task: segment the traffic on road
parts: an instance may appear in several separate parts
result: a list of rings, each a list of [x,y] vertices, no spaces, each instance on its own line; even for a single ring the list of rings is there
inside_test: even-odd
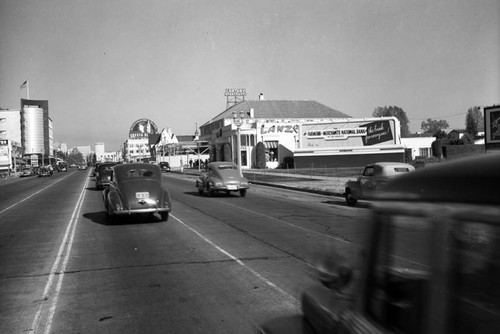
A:
[[[351,207],[343,197],[250,184],[243,199],[239,192],[225,192],[218,196],[208,196],[194,186],[199,180],[199,174],[162,172],[160,167],[146,164],[120,164],[110,167],[109,186],[96,183],[92,169],[70,168],[67,173],[55,173],[47,178],[27,177],[0,184],[0,308],[2,317],[0,333],[311,333],[334,332],[359,333],[359,324],[364,323],[369,332],[434,333],[496,333],[500,327],[500,296],[498,292],[498,234],[499,198],[494,190],[500,186],[495,167],[500,165],[499,155],[477,161],[431,167],[409,172],[387,183],[370,202]],[[166,200],[155,189],[168,192],[168,207],[162,207]],[[460,185],[457,181],[465,175],[470,182]]]

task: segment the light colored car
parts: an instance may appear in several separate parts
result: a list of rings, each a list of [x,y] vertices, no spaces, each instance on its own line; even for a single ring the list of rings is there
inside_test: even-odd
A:
[[[249,189],[249,183],[247,179],[243,177],[239,168],[235,163],[229,162],[213,162],[208,164],[207,168],[207,172],[202,174],[196,182],[196,186],[200,195],[206,191],[209,196],[219,192],[224,192],[228,194],[232,192],[240,192],[241,197],[245,197],[248,189]]]
[[[53,174],[53,170],[51,166],[49,165],[47,166],[41,166],[38,170],[37,175],[38,173],[38,177],[48,176],[52,176]]]
[[[118,215],[143,214],[153,214],[158,213],[163,221],[167,221],[171,210],[171,200],[169,192],[162,182],[161,169],[156,165],[145,163],[133,163],[117,165],[112,168],[109,187],[103,191],[103,197],[105,210],[108,218],[112,219]]]
[[[21,172],[20,177],[28,177],[34,175],[34,172],[32,168],[30,167],[26,167],[24,168],[23,168]]]
[[[391,179],[399,175],[407,173],[415,170],[414,166],[405,163],[391,162],[378,162],[372,164],[366,165],[362,174],[354,181],[352,180],[347,182],[345,188],[345,196],[346,202],[350,205],[355,205],[359,199],[366,199],[373,195],[381,185],[386,183]]]
[[[316,280],[305,287],[300,298],[302,314],[272,319],[259,326],[261,333],[269,334],[342,333],[347,334],[370,333],[471,333],[491,334],[500,332],[500,197],[498,191],[500,187],[500,153],[442,163],[427,167],[391,180],[374,198],[370,223],[365,225],[369,237],[360,246],[359,258],[343,258],[338,254],[327,254],[316,268]]]

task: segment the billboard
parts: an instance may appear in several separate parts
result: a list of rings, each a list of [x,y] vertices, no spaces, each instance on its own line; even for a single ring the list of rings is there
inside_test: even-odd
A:
[[[355,119],[339,122],[302,124],[302,129],[301,138],[302,148],[315,147],[354,147],[384,145],[399,145],[398,137],[399,131],[399,121],[394,118],[379,118],[377,119]]]
[[[129,134],[129,138],[132,139],[148,138],[149,135],[158,133],[158,129],[155,123],[148,119],[143,118],[138,120],[133,123],[130,129]]]
[[[500,106],[491,106],[484,108],[484,113],[485,135],[485,143],[486,149],[500,149]]]

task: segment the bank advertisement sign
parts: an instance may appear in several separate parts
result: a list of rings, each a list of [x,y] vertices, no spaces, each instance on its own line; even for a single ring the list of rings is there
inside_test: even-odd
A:
[[[301,136],[302,148],[313,147],[349,147],[370,146],[382,144],[396,144],[395,128],[396,124],[395,120],[391,118],[390,119],[370,120],[360,120],[344,122],[339,122],[312,124],[303,124]]]

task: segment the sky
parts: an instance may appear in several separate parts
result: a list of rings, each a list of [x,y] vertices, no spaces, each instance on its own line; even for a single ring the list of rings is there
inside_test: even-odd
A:
[[[225,0],[105,0],[0,0],[0,108],[20,109],[20,98],[27,98],[27,89],[20,89],[21,84],[29,78],[29,99],[49,100],[49,115],[53,122],[54,142],[67,143],[70,148],[104,142],[106,151],[118,150],[128,137],[128,133],[134,121],[143,118],[151,119],[159,129],[170,128],[175,135],[194,135],[195,129],[226,109],[225,88],[246,88],[246,100],[256,100],[261,92],[267,100],[314,100],[356,118],[370,117],[377,106],[399,106],[407,113],[411,132],[420,131],[421,122],[429,118],[448,121],[451,129],[465,129],[465,113],[471,106],[487,106],[500,103],[500,0]]]

